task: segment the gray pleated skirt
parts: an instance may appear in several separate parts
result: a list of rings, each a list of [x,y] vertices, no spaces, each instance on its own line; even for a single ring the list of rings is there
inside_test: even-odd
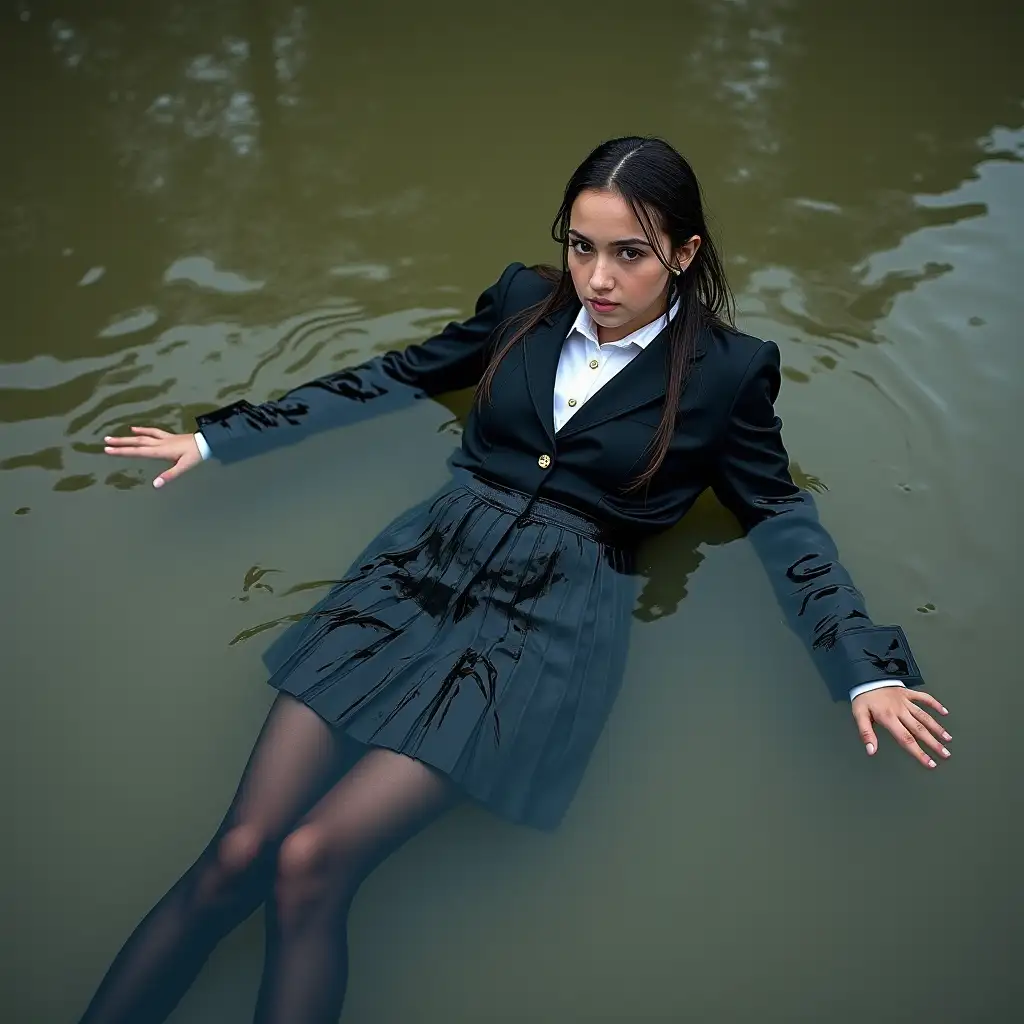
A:
[[[466,474],[386,527],[322,601],[280,635],[263,654],[271,685],[304,702],[331,725],[363,744],[388,748],[419,759],[446,774],[468,796],[507,819],[545,829],[555,828],[570,804],[621,684],[635,590],[632,550],[610,543],[598,524],[562,506],[496,487]]]

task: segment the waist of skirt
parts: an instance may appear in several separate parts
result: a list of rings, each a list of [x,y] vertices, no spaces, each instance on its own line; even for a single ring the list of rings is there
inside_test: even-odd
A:
[[[557,502],[485,481],[478,477],[470,475],[461,481],[466,488],[491,505],[516,517],[524,525],[532,522],[559,526],[588,539],[619,547],[624,545],[614,537],[610,525]]]

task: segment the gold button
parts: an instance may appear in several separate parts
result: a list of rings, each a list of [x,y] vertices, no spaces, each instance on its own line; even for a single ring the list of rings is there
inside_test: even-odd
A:
[[[567,403],[569,407],[573,408],[577,405],[577,401],[574,399],[569,399]]]
[[[599,361],[596,359],[592,359],[589,364],[591,369],[597,369],[599,366]]]
[[[547,469],[551,463],[551,457],[547,454],[542,454],[538,459],[538,466],[543,469]]]

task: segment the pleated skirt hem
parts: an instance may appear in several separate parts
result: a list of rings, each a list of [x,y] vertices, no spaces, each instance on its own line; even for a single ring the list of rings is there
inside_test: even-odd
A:
[[[328,723],[361,744],[392,750],[415,758],[448,776],[467,796],[508,820],[547,830],[557,827],[571,801],[621,685],[635,590],[631,553],[604,538],[600,526],[571,510],[464,476],[384,529],[321,601],[280,635],[263,654],[271,686],[302,701]]]

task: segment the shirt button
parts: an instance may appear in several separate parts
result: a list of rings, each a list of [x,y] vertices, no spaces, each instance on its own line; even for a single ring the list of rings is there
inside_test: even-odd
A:
[[[589,364],[591,369],[597,369],[599,366],[599,361],[596,359],[592,359]]]
[[[577,404],[577,400],[575,399],[569,399],[567,403],[569,407],[574,408]]]
[[[551,459],[550,455],[546,454],[539,455],[538,461],[538,466],[542,469],[547,469],[551,464]]]

